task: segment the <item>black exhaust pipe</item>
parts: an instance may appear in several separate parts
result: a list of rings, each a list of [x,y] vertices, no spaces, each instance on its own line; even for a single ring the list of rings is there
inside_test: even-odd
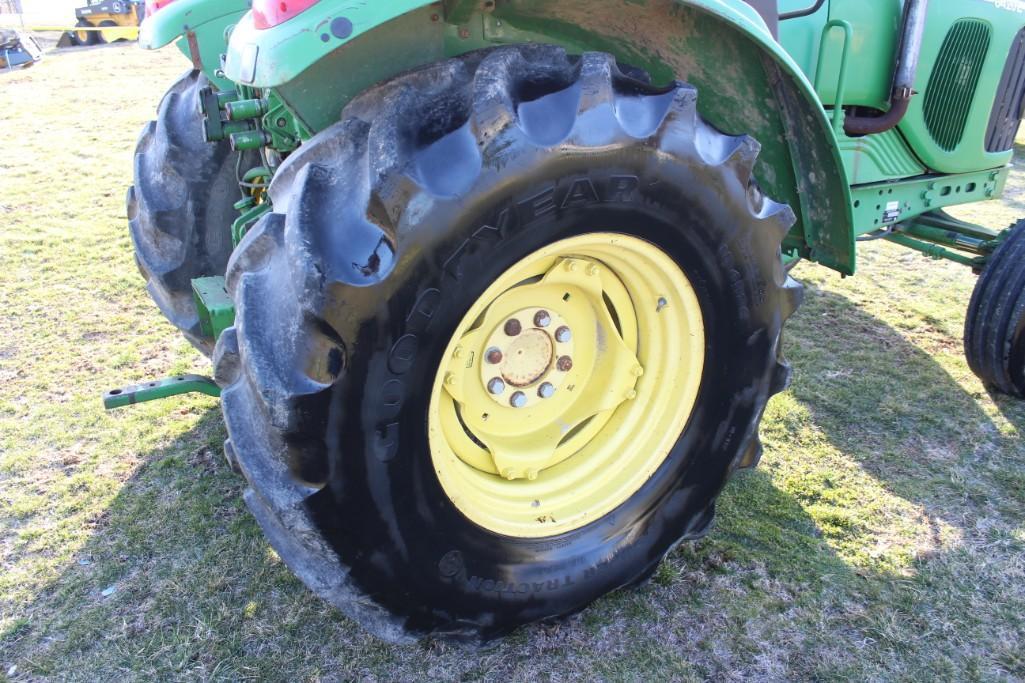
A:
[[[926,21],[928,0],[908,0],[906,9],[903,33],[895,67],[894,84],[890,101],[890,109],[884,114],[877,116],[850,116],[845,119],[844,129],[848,136],[859,136],[886,132],[896,127],[906,116],[914,91]],[[842,106],[841,102],[835,106]]]

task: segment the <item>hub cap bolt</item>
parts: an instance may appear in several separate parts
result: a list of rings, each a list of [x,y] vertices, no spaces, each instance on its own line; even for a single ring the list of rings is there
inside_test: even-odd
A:
[[[503,354],[501,350],[496,347],[492,347],[487,350],[486,355],[486,359],[489,364],[498,364],[502,362],[503,358]]]
[[[544,328],[548,326],[551,322],[551,317],[547,311],[543,310],[539,310],[534,317],[534,325],[540,328]]]
[[[555,392],[555,388],[550,382],[546,382],[541,384],[538,390],[538,394],[541,398],[546,399],[551,398]]]
[[[572,360],[570,356],[561,356],[557,361],[557,368],[559,371],[566,372],[570,370],[573,366]]]
[[[560,326],[555,333],[555,338],[557,342],[564,343],[568,342],[572,339],[572,334],[570,328],[566,326]]]
[[[510,401],[510,405],[515,408],[521,408],[525,406],[527,402],[527,398],[525,394],[521,391],[517,391],[511,396]]]
[[[503,393],[505,389],[505,382],[501,379],[496,377],[490,380],[487,385],[488,392],[494,395],[499,395]]]
[[[504,326],[504,331],[506,335],[511,337],[519,335],[522,329],[521,323],[516,318],[507,320]]]

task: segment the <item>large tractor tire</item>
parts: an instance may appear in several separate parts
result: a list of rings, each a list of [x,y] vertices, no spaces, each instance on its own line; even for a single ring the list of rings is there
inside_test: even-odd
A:
[[[231,226],[238,213],[233,206],[240,197],[236,174],[237,154],[232,151],[228,142],[209,143],[204,140],[202,120],[198,104],[199,90],[209,84],[200,71],[186,73],[168,92],[159,106],[157,120],[145,125],[135,151],[134,182],[127,195],[127,213],[138,265],[152,297],[165,316],[203,353],[211,355],[214,340],[203,335],[192,293],[191,279],[223,274],[232,249]]]
[[[1005,394],[1025,398],[1025,219],[1012,226],[1003,244],[996,250],[980,275],[968,308],[964,337],[966,357],[973,372],[989,386]]]
[[[801,287],[783,273],[779,244],[794,220],[791,210],[765,197],[751,177],[760,146],[752,138],[724,136],[698,117],[695,89],[679,83],[660,89],[623,74],[611,56],[592,52],[576,59],[551,46],[520,46],[475,53],[403,75],[364,94],[347,107],[341,120],[286,160],[270,187],[274,210],[247,235],[229,264],[228,287],[237,307],[236,326],[222,334],[214,357],[229,434],[228,454],[248,479],[247,502],[282,559],[316,592],[383,639],[404,641],[428,634],[470,640],[491,639],[525,623],[573,613],[605,593],[647,578],[670,548],[709,531],[717,496],[734,470],[755,465],[761,453],[757,429],[767,400],[788,382],[789,370],[780,357],[781,329],[800,301]]]

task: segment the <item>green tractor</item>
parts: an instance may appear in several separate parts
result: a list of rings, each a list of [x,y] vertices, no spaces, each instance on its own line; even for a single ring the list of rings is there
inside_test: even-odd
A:
[[[672,547],[710,531],[717,496],[733,472],[758,464],[759,424],[768,399],[789,384],[780,335],[803,296],[789,269],[802,258],[853,276],[859,240],[881,239],[971,268],[981,276],[967,313],[965,348],[971,368],[995,391],[1025,396],[1025,226],[998,230],[953,219],[944,208],[1001,197],[1025,100],[1025,3],[1020,0],[297,0],[151,0],[139,40],[149,50],[175,42],[193,66],[170,90],[138,142],[128,213],[138,263],[159,308],[214,364],[213,380],[190,375],[109,392],[108,407],[197,390],[220,396],[228,434],[224,454],[249,482],[244,498],[282,559],[312,590],[381,638],[402,642],[428,635],[477,641],[497,637],[523,624],[573,613],[605,593],[646,579]]]

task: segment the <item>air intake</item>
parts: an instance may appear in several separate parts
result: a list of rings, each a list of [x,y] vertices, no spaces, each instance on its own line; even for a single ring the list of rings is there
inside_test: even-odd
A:
[[[929,132],[940,147],[947,151],[953,151],[962,140],[991,39],[991,29],[988,23],[974,19],[963,19],[954,24],[945,38],[928,83],[924,103],[924,118]]]
[[[986,139],[986,151],[992,153],[1005,152],[1012,149],[1016,134],[1022,119],[1025,102],[1025,28],[1017,36],[1012,44],[996,96]]]

